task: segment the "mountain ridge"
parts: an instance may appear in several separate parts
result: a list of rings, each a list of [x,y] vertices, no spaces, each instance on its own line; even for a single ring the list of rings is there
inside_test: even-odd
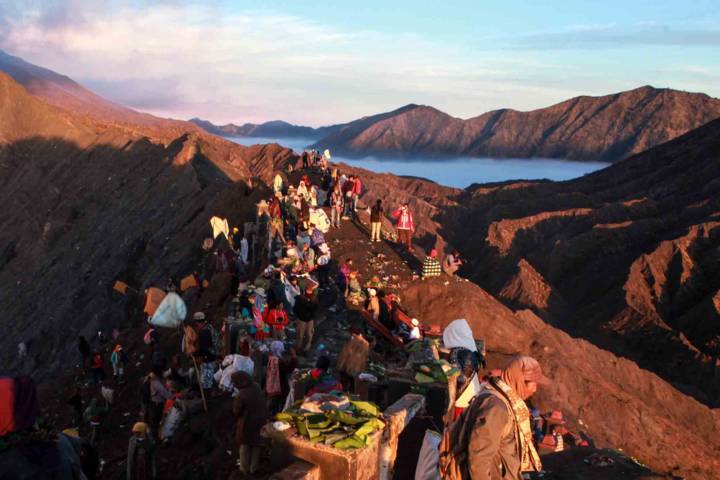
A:
[[[705,94],[644,86],[632,90],[601,96],[578,96],[547,107],[523,112],[507,108],[492,111],[464,120],[456,118],[431,107],[418,106],[404,111],[395,111],[371,117],[378,120],[370,123],[365,119],[350,123],[318,141],[313,147],[326,147],[343,154],[415,154],[534,158],[557,158],[582,161],[597,161],[614,162],[669,140],[700,126],[720,116],[720,101]]]

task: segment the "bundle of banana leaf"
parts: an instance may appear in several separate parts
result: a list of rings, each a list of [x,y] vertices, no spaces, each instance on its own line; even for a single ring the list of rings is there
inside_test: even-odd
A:
[[[416,365],[415,381],[422,384],[425,383],[448,383],[448,377],[451,377],[453,373],[457,372],[457,369],[453,367],[445,360],[437,360]]]
[[[351,401],[346,409],[332,409],[318,413],[311,412],[301,409],[301,402],[297,402],[292,408],[277,414],[275,419],[295,425],[298,434],[308,439],[313,443],[322,443],[343,450],[362,448],[369,445],[375,432],[384,428],[380,410],[374,403],[362,401]]]

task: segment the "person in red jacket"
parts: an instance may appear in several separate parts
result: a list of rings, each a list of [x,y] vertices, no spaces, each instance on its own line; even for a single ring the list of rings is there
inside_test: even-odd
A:
[[[398,238],[399,242],[405,245],[407,249],[411,252],[413,251],[412,242],[412,236],[415,228],[414,227],[413,216],[409,209],[407,201],[394,211],[392,215],[397,221]]]
[[[103,357],[99,351],[94,351],[91,358],[91,367],[92,379],[94,383],[102,383],[105,378],[105,372],[103,366]]]
[[[288,315],[284,308],[283,302],[278,302],[274,308],[265,310],[263,321],[272,328],[272,338],[278,340],[285,340],[285,327],[288,325],[289,321]]]

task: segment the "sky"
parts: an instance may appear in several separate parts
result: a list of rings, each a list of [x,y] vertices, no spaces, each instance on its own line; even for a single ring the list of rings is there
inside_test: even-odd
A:
[[[200,117],[218,123],[260,122],[279,119],[317,127],[390,110],[412,103],[431,105],[461,119],[499,108],[526,110],[541,108],[578,95],[603,95],[647,85],[702,92],[720,98],[720,9],[716,0],[602,0],[569,1],[461,0],[444,2],[417,0],[377,0],[198,1],[0,0],[0,49],[66,75],[103,96],[141,111],[182,119]]]

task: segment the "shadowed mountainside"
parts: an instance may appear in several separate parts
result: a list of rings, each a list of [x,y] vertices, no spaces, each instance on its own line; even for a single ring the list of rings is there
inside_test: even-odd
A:
[[[539,157],[614,162],[679,136],[720,116],[720,100],[701,94],[645,86],[634,90],[598,97],[583,96],[574,98],[549,107],[527,112],[505,109],[493,111],[465,120],[453,117],[432,107],[412,104],[391,112],[360,119],[341,126],[316,143],[314,147],[327,148],[341,154],[394,154],[453,155],[528,158]]]
[[[459,248],[470,262],[462,272],[514,307],[530,308],[550,322],[618,354],[636,360],[641,367],[652,370],[707,404],[717,405],[720,386],[720,304],[717,300],[720,289],[720,119],[677,139],[588,176],[570,182],[530,182],[472,186],[454,198],[456,204],[448,206],[435,219],[441,226],[440,235]]]
[[[277,145],[243,147],[203,133],[187,132],[173,138],[174,131],[168,131],[166,141],[153,140],[134,131],[93,122],[49,105],[32,96],[10,78],[0,72],[0,202],[8,207],[0,210],[0,296],[4,333],[0,341],[0,364],[12,371],[16,366],[16,346],[21,340],[29,344],[29,357],[22,370],[40,375],[74,362],[75,338],[80,333],[91,335],[101,324],[105,331],[125,324],[128,314],[119,304],[111,288],[115,278],[122,278],[138,289],[154,284],[164,285],[170,271],[191,271],[196,266],[187,264],[212,215],[225,215],[235,225],[252,216],[263,187],[246,197],[244,182],[253,177],[268,180],[278,166],[290,158],[291,152]]]

